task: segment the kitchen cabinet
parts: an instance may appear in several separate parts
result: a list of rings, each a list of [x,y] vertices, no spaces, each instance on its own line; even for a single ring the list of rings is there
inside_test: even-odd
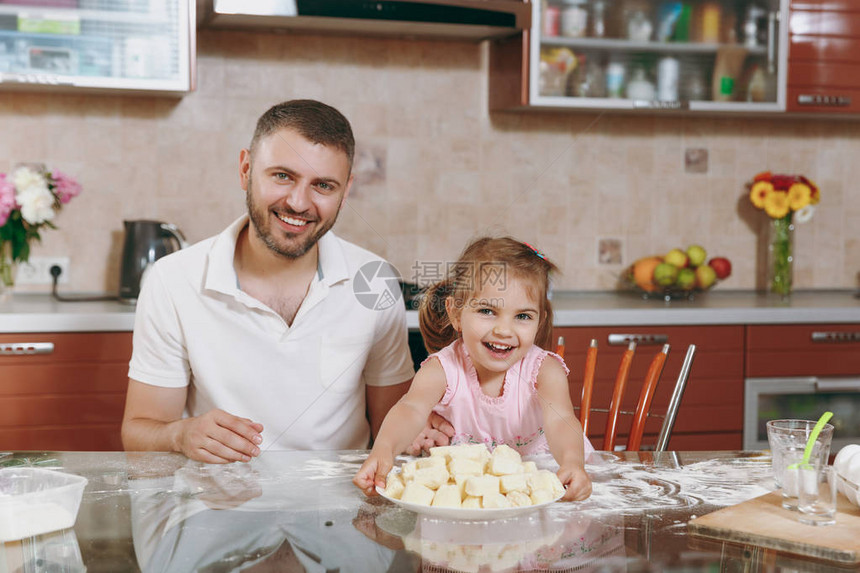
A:
[[[575,408],[580,404],[586,352],[592,337],[598,341],[598,354],[592,402],[594,408],[608,408],[620,362],[629,338],[638,341],[621,410],[631,411],[635,408],[641,385],[653,356],[667,342],[671,347],[650,411],[661,414],[666,410],[688,346],[695,343],[697,351],[669,444],[669,450],[733,450],[741,448],[743,424],[744,325],[720,325],[716,326],[636,326],[555,328],[554,334],[565,338],[565,360],[570,370],[569,378],[571,397]],[[601,448],[606,417],[605,413],[593,413],[589,437],[597,448]],[[655,442],[664,419],[655,417],[647,419],[643,448]],[[620,430],[618,443],[623,444],[633,416],[625,416],[619,424]],[[621,343],[609,343],[619,338]]]
[[[12,0],[0,0],[0,88],[23,90],[90,90],[173,95],[183,95],[194,88],[195,33],[194,4],[192,0]]]
[[[789,418],[816,419],[827,410],[834,413],[831,423],[835,426],[832,448],[834,452],[847,444],[860,442],[860,418],[857,414],[860,409],[860,324],[805,324],[801,325],[747,325],[744,412],[745,419],[744,448],[767,447],[766,422],[772,419]]]
[[[75,450],[98,451],[122,450],[120,430],[124,407],[132,345],[132,332],[69,332],[63,333],[0,333],[0,450]]]
[[[494,110],[536,108],[583,110],[679,110],[714,113],[780,113],[785,111],[788,39],[787,28],[789,0],[704,0],[692,1],[640,0],[545,0],[533,2],[532,28],[517,37],[491,43],[490,68],[490,108]]]
[[[796,112],[820,114],[860,113],[860,4],[855,0],[792,0],[789,33],[790,48],[789,53],[788,93],[787,108],[789,112]]]

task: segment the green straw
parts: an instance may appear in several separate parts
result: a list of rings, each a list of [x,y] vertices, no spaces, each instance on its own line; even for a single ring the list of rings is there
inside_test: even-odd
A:
[[[789,465],[787,469],[796,469],[801,466],[805,469],[810,468],[809,460],[811,456],[814,444],[821,430],[833,415],[833,413],[827,410],[819,419],[815,425],[810,435],[804,451],[804,456],[801,462]]]

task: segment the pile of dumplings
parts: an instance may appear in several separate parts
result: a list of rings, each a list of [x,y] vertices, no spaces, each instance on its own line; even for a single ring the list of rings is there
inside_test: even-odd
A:
[[[548,470],[539,470],[533,461],[523,462],[519,453],[507,445],[499,445],[491,453],[485,444],[465,444],[430,448],[430,457],[420,458],[403,464],[400,473],[392,471],[389,475],[383,493],[389,497],[413,504],[451,508],[476,509],[482,508],[493,509],[530,506],[554,500],[565,491],[556,474]]]

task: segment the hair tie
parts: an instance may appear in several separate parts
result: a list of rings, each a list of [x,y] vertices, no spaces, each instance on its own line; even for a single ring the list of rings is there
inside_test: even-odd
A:
[[[542,259],[546,260],[546,257],[544,253],[543,253],[533,246],[526,242],[523,242],[523,244],[533,251],[535,255],[536,255]]]

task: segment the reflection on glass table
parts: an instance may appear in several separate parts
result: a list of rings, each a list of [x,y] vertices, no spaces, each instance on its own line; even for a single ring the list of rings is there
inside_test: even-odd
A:
[[[490,522],[440,520],[411,513],[381,498],[367,498],[350,483],[366,451],[335,452],[267,452],[251,463],[209,466],[166,453],[14,453],[0,458],[0,465],[47,462],[50,467],[84,476],[89,480],[74,529],[61,532],[66,545],[64,563],[57,571],[166,572],[215,571],[333,571],[350,572],[535,570],[654,571],[744,567],[746,555],[776,563],[795,563],[792,557],[757,548],[737,552],[728,544],[707,543],[687,535],[688,520],[773,491],[769,454],[763,452],[617,453],[599,452],[589,458],[586,468],[594,481],[594,494],[584,502],[563,503],[520,517]],[[10,543],[5,545],[2,563],[9,562]],[[539,459],[539,465],[552,469],[552,459]],[[824,564],[805,562],[819,570],[828,570]],[[79,553],[67,542],[75,539]]]

